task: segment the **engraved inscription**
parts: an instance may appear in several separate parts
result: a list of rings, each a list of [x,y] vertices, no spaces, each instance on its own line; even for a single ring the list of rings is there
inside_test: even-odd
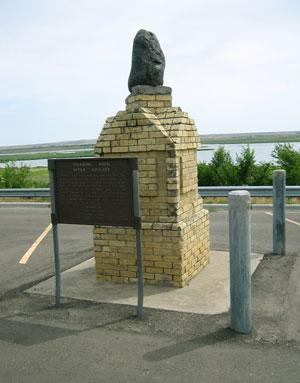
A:
[[[59,160],[55,161],[55,183],[56,197],[58,221],[62,223],[74,223],[104,225],[115,226],[115,225],[126,226],[133,226],[132,179],[131,165],[129,159],[78,159],[74,160]]]

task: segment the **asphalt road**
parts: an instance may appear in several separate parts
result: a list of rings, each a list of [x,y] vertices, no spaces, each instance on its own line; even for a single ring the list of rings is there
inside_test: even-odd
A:
[[[49,233],[33,253],[26,264],[18,264],[21,258],[50,223],[50,210],[44,207],[26,208],[0,207],[0,228],[1,233],[0,242],[0,295],[28,286],[53,275],[54,271],[52,232]],[[59,225],[59,239],[62,267],[63,271],[93,256],[92,226],[68,225]],[[272,217],[261,210],[253,210],[251,214],[252,222],[252,251],[262,253],[270,253],[272,249]],[[214,210],[210,214],[210,227],[211,249],[224,250],[228,249],[228,210]],[[287,218],[299,223],[299,225],[287,222],[287,252],[300,252],[300,243],[299,238],[300,230],[300,211],[287,211]]]
[[[271,213],[271,210],[255,209],[251,211],[251,223],[252,251],[265,254],[272,252],[272,223],[273,217],[265,212]],[[228,250],[229,246],[228,237],[228,211],[224,209],[215,209],[210,212],[210,232],[211,248],[217,250]],[[286,218],[292,221],[296,221],[293,223],[286,221],[286,251],[292,253],[300,251],[300,243],[299,239],[300,231],[300,210],[290,210],[286,209]]]
[[[151,333],[137,333],[104,328],[96,328],[81,330],[66,329],[42,325],[19,324],[19,331],[25,331],[24,336],[36,331],[44,335],[37,343],[31,334],[32,344],[6,344],[6,351],[2,359],[6,364],[0,370],[1,383],[46,383],[61,382],[68,383],[145,382],[194,383],[199,382],[214,383],[218,382],[231,383],[299,383],[299,351],[286,347],[240,343],[238,339],[230,339],[230,334],[223,329],[213,334],[190,338],[158,335]],[[15,327],[19,323],[9,323]],[[135,329],[144,330],[142,326]]]
[[[213,316],[147,309],[141,321],[135,320],[133,308],[125,305],[97,304],[90,302],[64,299],[60,307],[53,307],[53,297],[26,294],[16,291],[18,287],[33,283],[53,273],[52,237],[50,232],[25,265],[19,265],[19,260],[49,223],[49,208],[15,209],[1,207],[0,212],[1,242],[0,287],[6,291],[14,289],[14,294],[6,294],[0,301],[0,383],[45,383],[62,382],[66,383],[137,382],[170,382],[278,383],[299,383],[300,369],[300,284],[299,239],[300,225],[287,223],[288,255],[281,257],[265,257],[252,278],[253,330],[249,335],[236,334],[229,330],[229,313]],[[63,265],[66,269],[92,255],[91,227],[62,225],[60,229],[60,241]],[[272,217],[261,211],[252,211],[252,250],[267,253],[271,251]],[[227,211],[212,211],[211,216],[211,241],[213,249],[227,249]],[[300,213],[288,212],[288,218],[299,223]]]
[[[29,259],[26,264],[18,264],[21,258],[50,223],[50,210],[47,208],[24,208],[0,207],[0,255],[0,296],[8,292],[34,283],[40,280],[46,279],[54,274],[54,262],[52,232],[51,230]],[[90,226],[68,225],[60,225],[59,230],[60,247],[62,270],[67,269],[93,256],[92,245],[92,229]]]

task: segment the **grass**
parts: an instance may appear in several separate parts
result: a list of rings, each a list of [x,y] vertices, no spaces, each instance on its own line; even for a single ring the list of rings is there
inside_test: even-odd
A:
[[[30,168],[30,179],[33,186],[31,187],[49,187],[49,176],[48,169],[45,167],[33,167],[35,168]]]
[[[30,170],[29,181],[29,186],[27,187],[36,188],[45,188],[49,187],[49,176],[48,169],[45,167],[34,167],[29,169]],[[4,168],[0,168],[0,177],[3,172],[4,172]]]

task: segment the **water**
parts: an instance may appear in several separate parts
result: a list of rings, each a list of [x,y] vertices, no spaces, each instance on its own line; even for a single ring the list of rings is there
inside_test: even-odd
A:
[[[23,166],[36,167],[47,167],[47,159],[38,159],[36,160],[27,160],[15,161],[16,166],[19,167]],[[59,150],[53,151],[49,150],[45,151],[38,151],[39,154],[40,153],[74,153],[74,154],[81,151],[86,151],[90,149],[84,148],[78,149],[65,149],[62,151],[57,151]],[[36,154],[37,152],[35,151],[31,152],[21,153],[13,153],[16,154]],[[6,165],[0,162],[0,168],[6,167],[4,166]],[[1,159],[1,154],[0,156],[0,161]]]
[[[23,166],[36,167],[47,167],[47,159],[39,159],[37,160],[29,160],[15,161],[16,166],[19,167]],[[0,163],[0,168],[6,167],[4,163]]]
[[[224,145],[214,144],[212,145],[202,145],[202,150],[197,152],[197,156],[198,162],[202,161],[207,163],[211,161],[215,150],[222,146],[228,151],[229,151],[234,161],[236,159],[236,155],[243,151],[241,150],[248,145],[244,144],[226,144]],[[250,148],[255,150],[255,157],[257,162],[269,162],[273,161],[271,154],[275,147],[276,143],[257,143],[253,144],[249,144]],[[20,167],[20,166],[24,165],[32,167],[47,167],[47,159],[39,159],[37,160],[32,160],[16,161],[16,165]],[[292,145],[295,149],[300,150],[300,142],[293,142]],[[4,165],[0,163],[0,167],[3,167]]]
[[[198,162],[206,162],[206,163],[210,162],[213,156],[215,150],[222,146],[223,146],[225,150],[229,151],[232,158],[234,160],[236,159],[236,155],[242,151],[243,147],[247,147],[247,144],[227,144],[223,145],[215,144],[213,145],[202,145],[202,150],[197,152],[197,156]],[[254,144],[249,144],[249,147],[255,151],[255,156],[256,162],[272,162],[275,160],[270,156],[275,147],[276,143],[256,143]],[[300,142],[292,142],[293,149],[300,150]]]

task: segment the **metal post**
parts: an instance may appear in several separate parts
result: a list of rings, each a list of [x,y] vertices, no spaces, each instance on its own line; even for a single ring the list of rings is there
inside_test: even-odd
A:
[[[139,200],[139,174],[137,169],[133,169],[133,194],[134,214],[135,218],[136,238],[136,245],[137,267],[138,289],[137,315],[138,319],[142,319],[143,303],[143,268],[142,245],[142,235],[141,222]]]
[[[231,312],[231,322],[230,327],[237,332],[244,333],[249,333],[251,330],[251,282],[250,259],[251,238],[250,223],[250,195],[248,191],[234,191],[229,193],[229,229],[230,251],[230,290]]]
[[[275,170],[273,173],[273,253],[279,255],[284,255],[286,250],[286,238],[285,215],[285,208],[286,186],[286,174],[285,170]]]
[[[51,207],[51,219],[52,223],[53,241],[54,252],[55,270],[55,303],[57,307],[60,304],[61,298],[61,272],[59,252],[58,228],[56,220],[56,209],[55,198],[54,183],[54,179],[53,162],[48,160],[48,166],[50,182]]]
[[[55,268],[55,303],[57,307],[60,303],[61,299],[61,273],[60,262],[59,251],[58,230],[58,226],[57,224],[53,224],[53,240],[54,248]]]

